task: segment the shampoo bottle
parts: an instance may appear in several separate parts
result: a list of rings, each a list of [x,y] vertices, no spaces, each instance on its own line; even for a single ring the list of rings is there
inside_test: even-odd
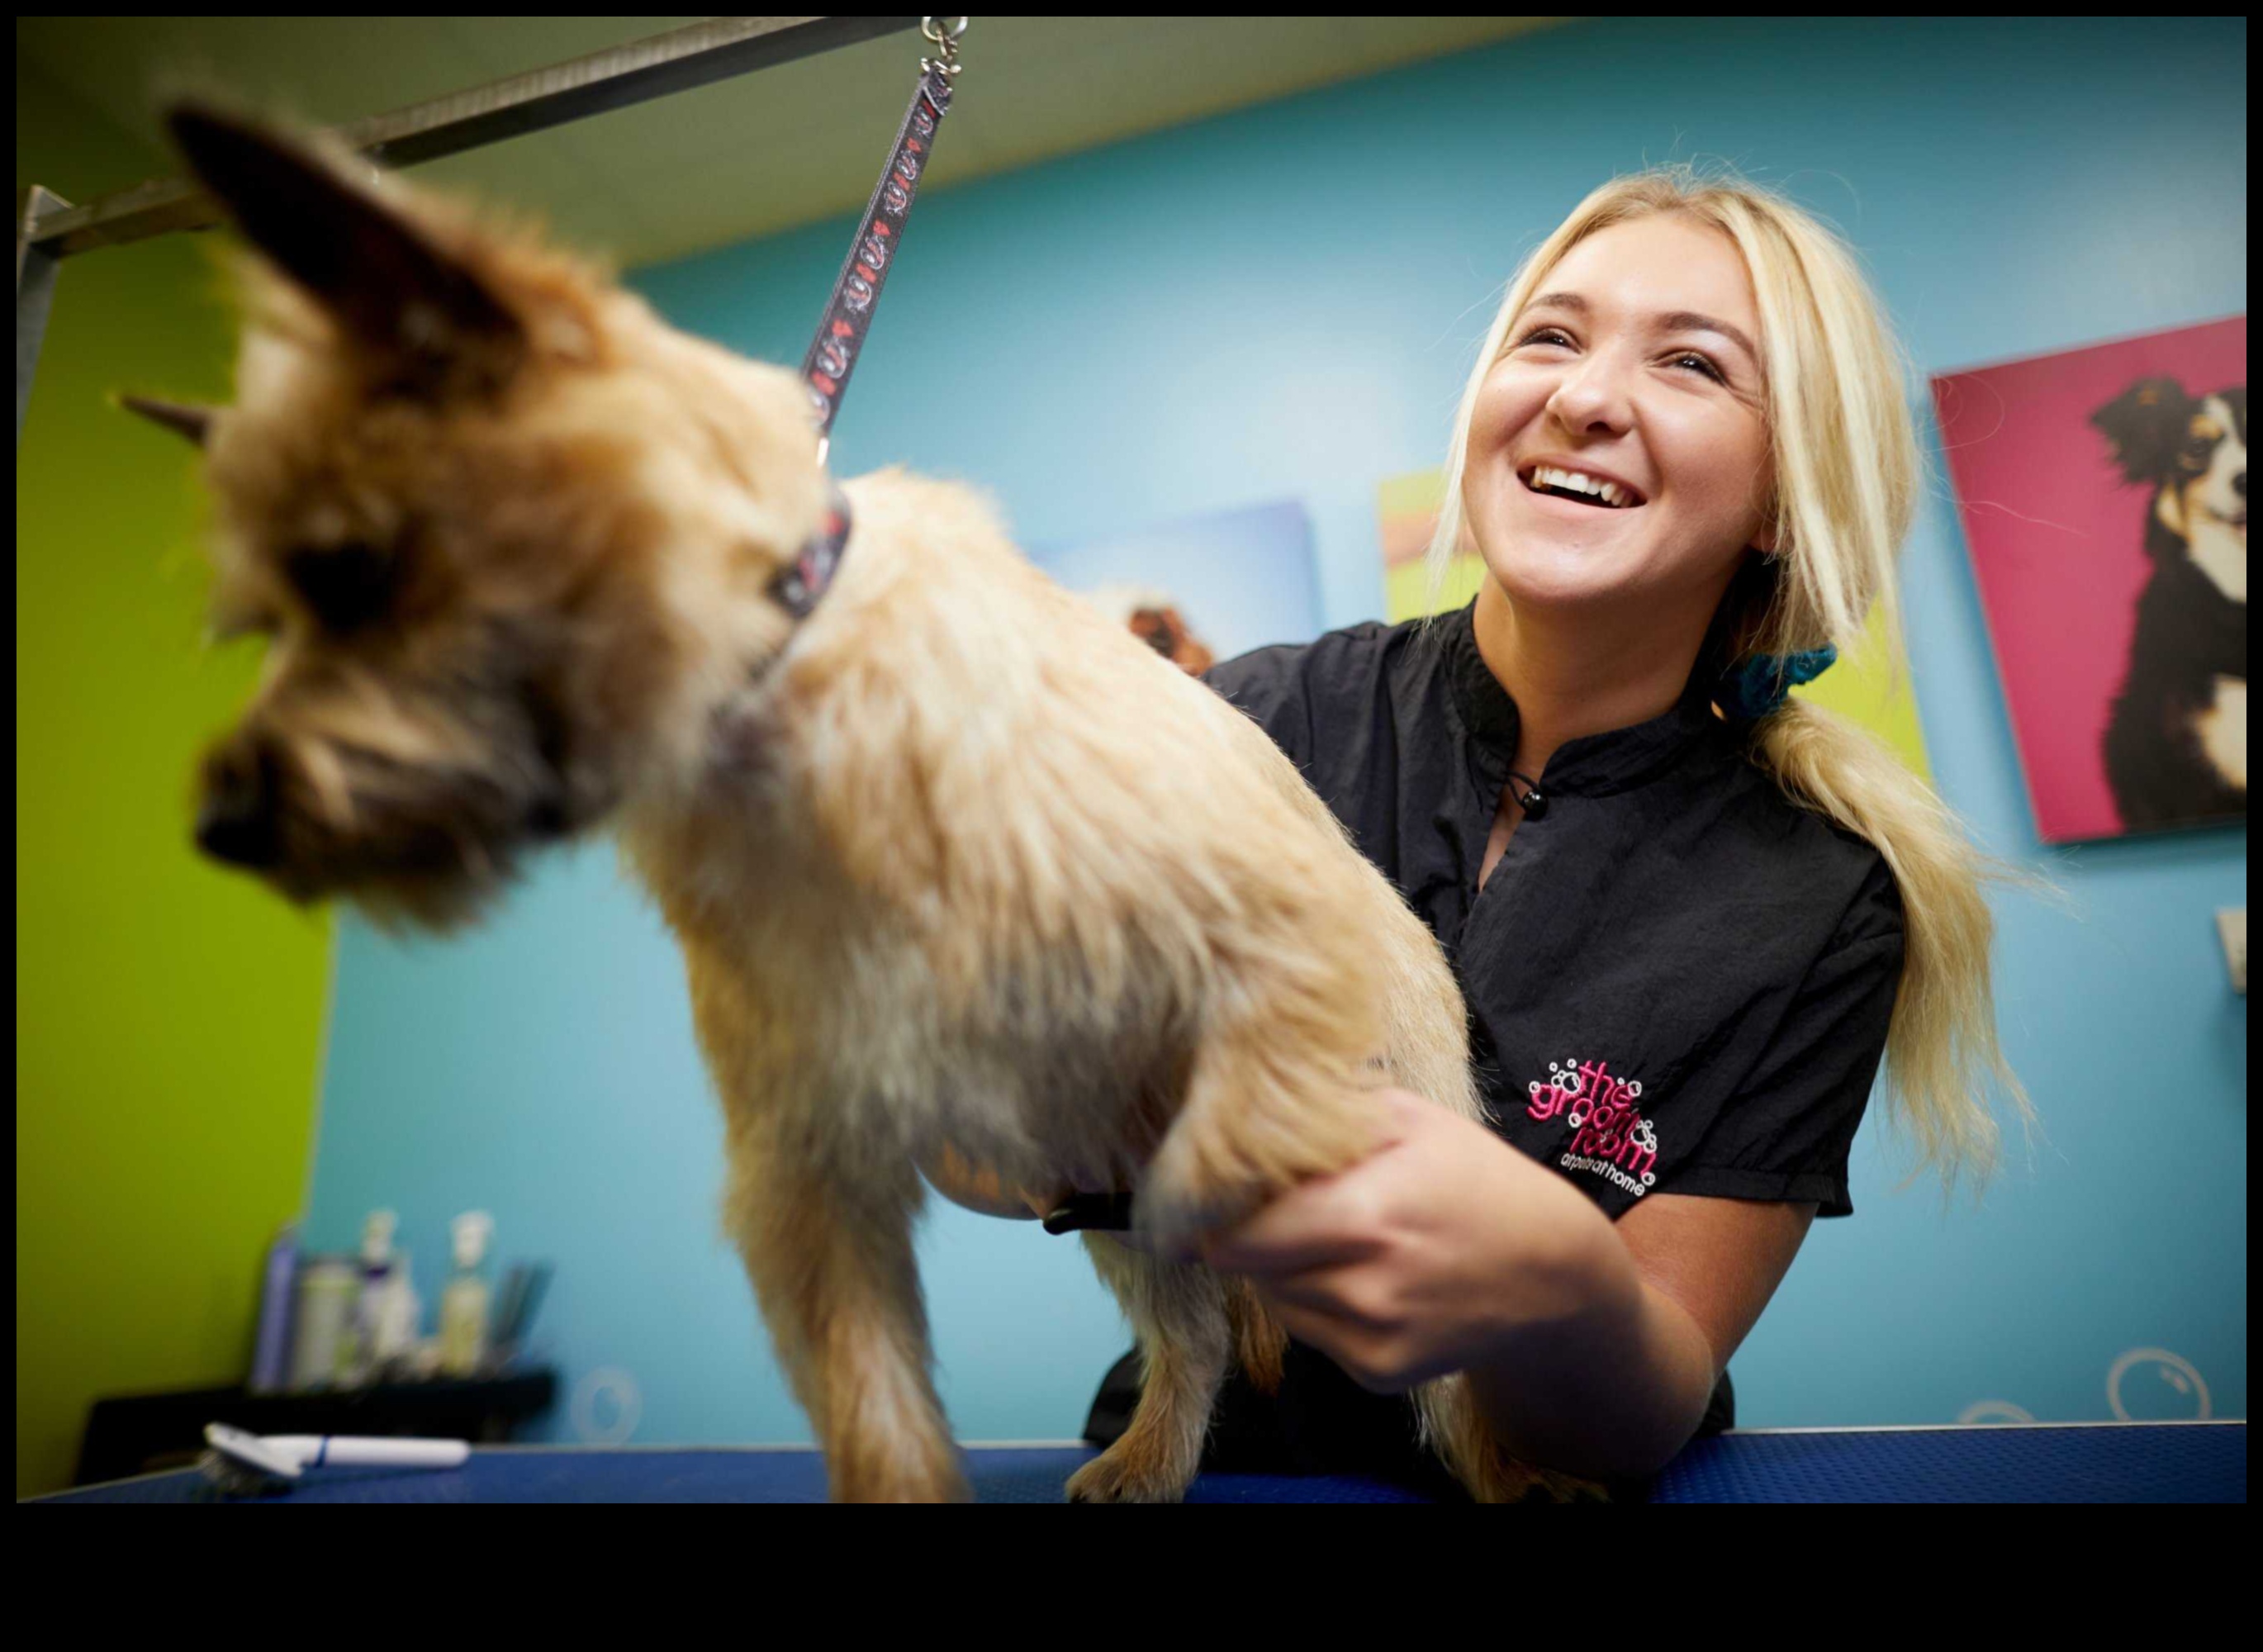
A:
[[[472,1210],[458,1216],[452,1224],[454,1270],[444,1293],[440,1309],[441,1369],[447,1375],[462,1378],[478,1375],[488,1359],[490,1287],[480,1271],[494,1222],[489,1213]]]

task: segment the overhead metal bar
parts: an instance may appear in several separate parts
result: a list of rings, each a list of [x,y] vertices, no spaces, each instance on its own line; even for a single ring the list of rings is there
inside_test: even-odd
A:
[[[333,128],[336,136],[376,163],[397,170],[918,26],[919,17],[813,17],[717,18]],[[18,210],[16,433],[18,445],[59,259],[174,232],[206,229],[225,221],[213,198],[184,178],[154,179],[76,206],[35,184],[19,199]]]

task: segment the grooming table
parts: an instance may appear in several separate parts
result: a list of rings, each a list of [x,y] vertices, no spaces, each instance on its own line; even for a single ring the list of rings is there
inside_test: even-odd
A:
[[[1652,1502],[2245,1502],[2245,1426],[2244,1421],[1732,1431],[1694,1442],[1655,1480]],[[822,1461],[812,1447],[476,1447],[463,1468],[437,1471],[359,1468],[315,1469],[288,1494],[242,1499],[246,1503],[815,1503],[826,1499]],[[969,1446],[964,1455],[980,1503],[1062,1503],[1066,1479],[1097,1452],[1081,1442]],[[1189,1489],[1189,1503],[1422,1502],[1429,1499],[1395,1486],[1355,1478],[1205,1474]],[[28,1500],[38,1502],[222,1502],[194,1469],[149,1474]]]

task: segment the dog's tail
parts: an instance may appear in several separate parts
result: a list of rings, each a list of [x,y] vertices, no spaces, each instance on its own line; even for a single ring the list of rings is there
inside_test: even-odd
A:
[[[1269,1396],[1276,1393],[1282,1381],[1288,1334],[1265,1308],[1248,1280],[1236,1276],[1228,1281],[1226,1305],[1236,1354],[1241,1366],[1258,1393]]]

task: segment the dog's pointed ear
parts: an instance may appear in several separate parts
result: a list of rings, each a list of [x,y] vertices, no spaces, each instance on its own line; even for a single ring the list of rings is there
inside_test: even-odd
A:
[[[210,424],[219,409],[205,406],[177,403],[156,399],[121,394],[112,399],[115,405],[135,413],[183,436],[200,448],[206,446]]]
[[[365,342],[383,353],[436,362],[474,347],[520,340],[518,318],[480,279],[370,192],[348,181],[327,158],[239,115],[185,99],[168,109],[164,125],[199,182],[215,194],[250,242]]]

